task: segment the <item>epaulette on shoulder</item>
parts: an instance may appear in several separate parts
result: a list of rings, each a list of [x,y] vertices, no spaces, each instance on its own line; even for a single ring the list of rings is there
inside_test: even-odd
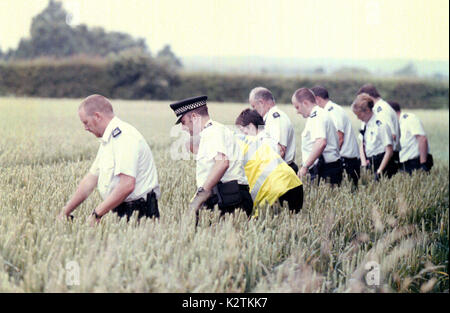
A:
[[[408,114],[404,114],[403,117],[405,120],[408,116]]]
[[[378,113],[382,111],[382,107],[380,106],[378,106],[377,110],[377,114]]]
[[[210,122],[204,126],[204,130],[205,129],[209,127],[212,126],[212,122]]]
[[[310,116],[310,118],[314,118],[317,114],[317,111],[314,111]]]
[[[379,126],[383,124],[382,123],[380,120],[376,120],[376,124]]]
[[[121,134],[121,131],[119,127],[116,127],[112,132],[112,136],[115,138]]]
[[[280,117],[280,114],[278,112],[274,112],[273,115],[274,118],[276,118]]]
[[[331,105],[329,109],[328,107],[328,111],[331,111],[335,108],[332,106]]]

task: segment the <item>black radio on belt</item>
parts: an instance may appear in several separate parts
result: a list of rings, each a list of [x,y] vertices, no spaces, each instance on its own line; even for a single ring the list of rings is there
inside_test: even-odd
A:
[[[219,208],[227,207],[236,205],[240,204],[242,200],[240,191],[240,187],[237,180],[235,180],[225,183],[219,182],[213,189],[213,193],[217,195],[218,199],[218,204]]]
[[[318,159],[318,161],[309,171],[311,175],[316,176],[314,175],[319,175],[319,173],[321,169],[325,164],[325,160],[322,154],[321,154]]]

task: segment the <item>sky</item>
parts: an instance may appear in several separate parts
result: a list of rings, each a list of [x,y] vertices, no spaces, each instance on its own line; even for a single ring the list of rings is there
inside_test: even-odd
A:
[[[449,60],[449,0],[234,0],[62,0],[64,7],[73,14],[72,24],[85,24],[90,27],[100,26],[109,31],[120,31],[145,39],[151,51],[155,53],[168,43],[176,54],[180,56],[253,56],[288,58],[383,59]],[[47,6],[48,0],[0,0],[0,47],[4,52],[9,48],[16,48],[21,37],[29,37],[30,20]]]

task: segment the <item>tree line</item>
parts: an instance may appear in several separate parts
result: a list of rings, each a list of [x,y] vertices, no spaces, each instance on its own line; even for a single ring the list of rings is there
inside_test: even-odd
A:
[[[68,15],[60,2],[50,0],[47,7],[32,20],[29,38],[22,39],[16,49],[10,49],[0,54],[0,95],[81,98],[93,93],[99,93],[111,98],[136,99],[174,100],[193,95],[208,94],[210,101],[247,102],[249,90],[257,86],[264,86],[272,90],[279,103],[289,103],[293,91],[302,86],[311,87],[315,85],[323,85],[328,89],[336,102],[345,105],[351,104],[356,92],[362,84],[369,82],[375,84],[385,99],[395,100],[406,107],[435,108],[448,107],[449,97],[448,82],[442,82],[419,79],[395,79],[365,78],[359,75],[338,75],[331,77],[320,75],[311,75],[303,77],[282,77],[267,75],[248,75],[205,73],[182,73],[182,62],[167,45],[153,57],[143,38],[136,39],[128,34],[117,32],[107,32],[99,27],[89,28],[85,25],[71,26],[67,19]]]

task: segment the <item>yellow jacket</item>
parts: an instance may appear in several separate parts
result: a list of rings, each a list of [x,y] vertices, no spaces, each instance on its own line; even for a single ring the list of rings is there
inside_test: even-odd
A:
[[[258,206],[267,204],[271,205],[281,196],[290,190],[303,184],[294,171],[281,157],[276,151],[277,145],[264,131],[256,136],[252,136],[238,135],[238,141],[240,146],[243,150],[244,158],[244,169],[248,180],[251,195],[254,202],[253,217],[258,217]]]

